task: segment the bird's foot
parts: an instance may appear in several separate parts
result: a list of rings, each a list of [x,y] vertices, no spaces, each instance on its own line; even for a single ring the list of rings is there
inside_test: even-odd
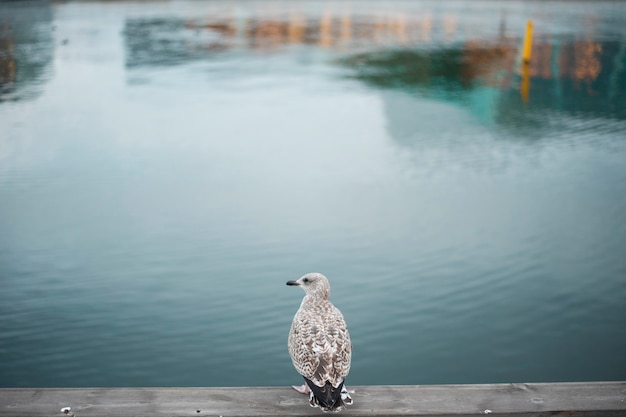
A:
[[[349,394],[351,394],[350,393],[345,386],[342,387],[341,394],[341,398],[346,405],[350,405],[354,402],[353,401]]]
[[[302,394],[304,394],[306,395],[310,393],[310,391],[309,387],[305,384],[304,384],[300,386],[292,386],[293,389]]]

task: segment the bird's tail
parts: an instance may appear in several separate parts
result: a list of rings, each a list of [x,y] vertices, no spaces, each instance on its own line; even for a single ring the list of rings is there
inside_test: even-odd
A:
[[[305,382],[309,387],[311,392],[309,402],[312,407],[320,407],[325,412],[338,412],[346,406],[352,404],[352,400],[348,392],[345,387],[343,382],[334,388],[330,382],[326,382],[325,386],[321,387],[318,386],[305,377]]]

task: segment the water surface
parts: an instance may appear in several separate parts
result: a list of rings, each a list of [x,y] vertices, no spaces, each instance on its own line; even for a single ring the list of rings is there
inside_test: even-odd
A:
[[[267,386],[299,383],[286,349],[286,335],[302,294],[284,283],[311,271],[323,272],[332,280],[332,298],[349,322],[354,348],[350,385],[626,380],[626,6],[620,2],[366,2],[163,1],[157,2],[10,2],[0,7],[0,387],[170,386]],[[521,64],[520,50],[527,19],[535,22],[531,65]]]

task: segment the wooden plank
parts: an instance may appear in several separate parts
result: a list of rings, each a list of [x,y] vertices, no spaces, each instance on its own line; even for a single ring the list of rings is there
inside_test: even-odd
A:
[[[355,404],[342,411],[340,415],[383,416],[453,416],[476,415],[530,417],[551,415],[612,417],[626,415],[626,382],[582,382],[578,383],[408,386],[364,386],[350,387]],[[309,407],[305,397],[288,387],[232,388],[134,388],[30,389],[0,389],[0,417],[27,416],[64,417],[61,408],[70,406],[75,417],[124,416],[133,417],[188,416],[283,416],[322,415],[320,410]]]

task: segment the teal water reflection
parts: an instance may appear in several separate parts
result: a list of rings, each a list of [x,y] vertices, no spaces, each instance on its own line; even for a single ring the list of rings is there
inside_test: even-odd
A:
[[[621,2],[488,2],[360,2],[169,1],[163,2],[13,2],[0,4],[0,386],[214,386],[291,385],[297,378],[286,351],[286,335],[301,298],[283,283],[312,270],[330,277],[334,302],[345,314],[355,346],[349,384],[410,384],[602,380],[625,380],[626,243],[626,12]],[[526,19],[534,19],[535,35],[530,66],[522,66],[519,54]]]
[[[16,4],[2,8],[0,26],[0,101],[17,100],[23,98],[36,96],[41,89],[37,87],[49,79],[49,68],[54,53],[52,15],[51,7],[47,4],[43,3],[32,3],[24,7]]]

